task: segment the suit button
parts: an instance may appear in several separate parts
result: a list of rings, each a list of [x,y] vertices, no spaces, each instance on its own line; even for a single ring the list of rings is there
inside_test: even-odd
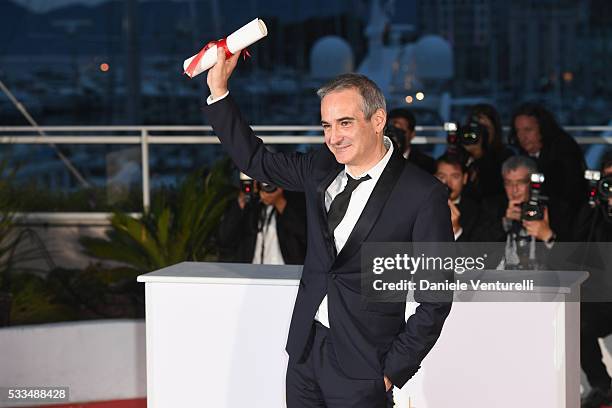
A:
[[[337,274],[333,273],[335,274],[331,274],[332,279],[335,279],[333,280],[337,279]]]

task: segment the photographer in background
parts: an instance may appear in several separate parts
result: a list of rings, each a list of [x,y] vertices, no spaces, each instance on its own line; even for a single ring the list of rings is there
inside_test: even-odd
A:
[[[592,189],[589,194],[591,201],[583,205],[576,219],[573,230],[574,232],[574,240],[577,242],[612,242],[612,191],[610,191],[612,184],[612,150],[608,150],[602,159],[599,174],[599,180],[594,180]]]
[[[436,160],[436,171],[434,175],[437,178],[448,187],[449,193],[448,203],[451,213],[451,218],[455,241],[468,242],[478,241],[479,236],[477,232],[479,224],[480,205],[468,197],[464,197],[462,193],[467,182],[468,174],[466,169],[460,157],[445,154]]]
[[[416,134],[415,130],[416,122],[415,116],[409,109],[403,108],[397,108],[390,111],[387,116],[388,126],[386,134],[396,143],[406,159],[432,175],[436,170],[436,164],[433,158],[422,152],[415,146],[411,144]]]
[[[563,202],[547,200],[541,196],[542,185],[547,182],[533,179],[538,178],[537,167],[533,160],[524,156],[512,156],[504,162],[501,170],[505,195],[486,200],[483,204],[489,218],[498,220],[489,227],[489,235],[487,241],[506,241],[506,255],[503,267],[507,269],[538,269],[543,258],[543,254],[536,253],[536,241],[546,242],[546,248],[550,248],[559,237],[566,239],[568,232],[567,221],[569,214],[566,206]]]
[[[512,151],[503,145],[501,120],[499,114],[493,106],[488,104],[476,104],[470,109],[467,124],[458,128],[456,142],[466,151],[466,166],[468,170],[468,183],[464,194],[479,202],[485,198],[495,196],[503,193],[501,170],[502,163],[508,158],[513,155]]]
[[[241,187],[237,200],[231,203],[224,214],[219,227],[218,239],[221,249],[221,261],[260,264],[303,264],[306,250],[306,235],[304,201],[303,195],[299,193],[287,193],[281,188],[252,180],[241,173]]]
[[[582,302],[581,307],[581,340],[580,344],[581,358],[581,365],[591,386],[591,391],[582,399],[581,408],[599,408],[600,404],[612,404],[611,378],[602,361],[602,353],[598,339],[612,334],[612,303],[596,302]],[[593,188],[590,194],[591,204],[585,204],[576,218],[576,222],[573,229],[575,242],[585,242],[585,250],[589,250],[589,243],[612,242],[612,151],[608,151],[603,158],[598,177],[593,177]],[[584,260],[600,258],[596,255],[588,252],[584,256]],[[600,279],[609,282],[611,278],[602,276],[591,276],[586,284],[593,278]],[[593,273],[586,261],[584,266]],[[605,269],[609,274],[609,264]]]
[[[567,201],[571,209],[577,212],[586,200],[587,186],[583,176],[586,168],[582,150],[573,138],[561,128],[554,118],[553,114],[537,103],[525,103],[515,111],[512,118],[509,142],[519,148],[520,154],[531,157],[536,161],[539,171],[544,174],[546,181],[543,192],[547,197]]]

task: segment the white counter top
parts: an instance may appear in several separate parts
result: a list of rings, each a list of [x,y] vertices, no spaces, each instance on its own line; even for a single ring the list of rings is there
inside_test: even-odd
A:
[[[236,263],[226,263],[182,262],[150,273],[138,276],[138,282],[223,284],[250,285],[298,286],[301,275],[302,265],[260,265]],[[477,279],[485,282],[502,281],[500,282],[517,281],[524,279],[532,279],[534,283],[533,293],[571,293],[573,288],[587,279],[589,273],[576,271],[500,271],[484,270],[482,271],[470,271],[455,277],[462,280]],[[455,292],[474,292],[471,290]]]
[[[250,264],[226,263],[182,262],[150,273],[138,276],[138,282],[192,283],[217,284],[266,285],[298,286],[303,266],[293,265],[256,265]]]

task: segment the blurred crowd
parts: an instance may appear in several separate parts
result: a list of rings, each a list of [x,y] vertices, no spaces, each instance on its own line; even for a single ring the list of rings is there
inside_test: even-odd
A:
[[[386,133],[394,142],[408,162],[431,174],[447,186],[449,207],[455,239],[464,242],[506,242],[509,251],[502,265],[505,269],[518,268],[537,269],[537,259],[531,259],[527,265],[522,260],[522,251],[532,252],[536,242],[541,242],[551,246],[556,242],[612,242],[612,150],[605,153],[598,169],[587,169],[582,151],[576,141],[559,125],[550,111],[537,103],[525,103],[517,108],[512,116],[508,135],[503,135],[501,118],[494,106],[486,104],[472,105],[464,124],[447,124],[447,150],[439,158],[433,158],[412,143],[416,135],[416,116],[407,108],[392,109],[388,114]],[[303,195],[265,184],[241,175],[240,190],[237,200],[231,204],[223,218],[219,236],[223,260],[229,261],[283,264],[300,264],[305,256],[306,234]]]

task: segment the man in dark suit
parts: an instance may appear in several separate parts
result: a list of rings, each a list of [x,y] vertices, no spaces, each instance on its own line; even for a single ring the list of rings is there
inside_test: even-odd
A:
[[[286,192],[281,187],[269,186],[265,188],[260,188],[257,194],[259,199],[247,200],[247,196],[242,191],[238,194],[238,199],[230,203],[221,220],[217,237],[221,252],[221,260],[225,262],[255,263],[266,264],[295,264],[300,265],[304,263],[306,248],[306,233],[304,199],[303,194]]]
[[[416,119],[414,115],[409,109],[403,108],[397,108],[390,111],[388,116],[388,120],[392,126],[400,130],[404,137],[404,143],[400,144],[400,146],[404,146],[404,150],[403,154],[406,159],[431,174],[435,173],[436,167],[435,159],[420,151],[417,147],[412,145],[412,141],[416,135],[415,126],[416,128]]]
[[[417,372],[423,359],[436,342],[451,307],[450,302],[422,302],[410,318],[405,321],[405,302],[397,303],[368,301],[361,295],[360,250],[363,242],[409,242],[413,241],[450,242],[453,238],[445,187],[434,178],[406,161],[383,133],[386,120],[385,99],[377,86],[363,75],[343,74],[318,91],[326,146],[307,154],[271,153],[254,134],[241,115],[227,88],[227,82],[238,61],[237,54],[226,60],[223,52],[219,50],[217,63],[208,73],[207,81],[211,94],[207,100],[206,112],[217,135],[239,169],[252,178],[291,190],[305,192],[307,216],[307,253],[289,331],[286,349],[289,355],[286,382],[288,407],[392,407],[392,385],[401,387]]]
[[[470,198],[462,194],[468,180],[468,172],[461,157],[449,154],[445,154],[436,160],[436,169],[435,176],[448,187],[449,194],[448,201],[449,208],[451,212],[451,219],[455,240],[461,242],[471,242],[478,241],[480,237],[479,231],[479,220],[481,212],[479,204]]]
[[[540,104],[529,102],[521,105],[513,114],[509,137],[510,143],[516,145],[519,149],[519,154],[531,157],[536,162],[539,172],[544,174],[545,180],[542,193],[552,199],[567,202],[571,213],[576,214],[587,200],[588,187],[584,177],[586,166],[583,153],[580,147],[573,137],[566,132],[557,122],[552,113]]]

